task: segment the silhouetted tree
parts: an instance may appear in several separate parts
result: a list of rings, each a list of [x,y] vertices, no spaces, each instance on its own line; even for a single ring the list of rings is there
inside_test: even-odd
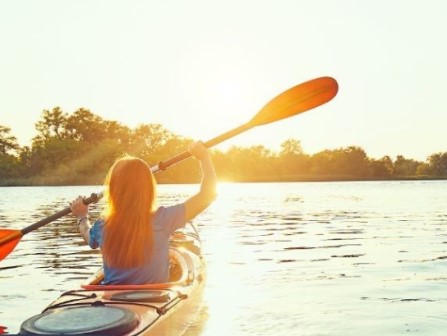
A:
[[[15,136],[11,135],[11,129],[8,127],[0,125],[0,153],[6,154],[7,153],[11,153],[16,151],[20,148],[17,142],[17,138]]]
[[[416,175],[416,172],[417,168],[420,164],[421,163],[417,161],[412,159],[407,159],[403,156],[402,155],[398,155],[395,162],[394,163],[394,168],[393,175],[396,176],[412,176]]]
[[[436,153],[429,156],[428,160],[429,170],[432,175],[441,176],[447,176],[447,152],[443,152],[445,153]]]
[[[333,150],[324,150],[312,156],[311,159],[312,168],[311,172],[320,175],[335,175],[353,178],[357,178],[361,177],[365,178],[369,176],[370,170],[369,161],[364,150],[361,147],[351,146],[346,148],[341,148]]]
[[[107,171],[116,158],[126,153],[140,157],[152,166],[186,150],[192,139],[182,137],[171,132],[159,124],[142,124],[133,129],[123,125],[116,121],[106,120],[84,108],[79,109],[72,113],[65,113],[59,106],[49,110],[43,110],[41,118],[35,123],[37,134],[33,139],[31,146],[20,147],[8,127],[0,125],[0,184],[94,184],[101,183]],[[225,152],[220,150],[211,151],[219,177],[227,180],[240,181],[293,181],[311,179],[329,180],[346,179],[359,180],[373,178],[405,178],[411,176],[432,177],[447,177],[447,152],[432,154],[424,163],[398,155],[394,163],[387,155],[378,160],[368,158],[362,147],[354,146],[322,151],[313,155],[305,154],[299,140],[295,139],[288,139],[281,144],[280,152],[276,153],[262,146],[241,147],[233,146]],[[200,178],[198,166],[192,159],[181,163],[156,176],[158,181],[170,183],[177,182],[198,182]]]
[[[393,168],[393,163],[390,157],[389,156],[385,156],[378,160],[371,159],[370,162],[371,172],[371,176],[374,178],[387,178],[391,176],[393,172],[394,166]]]

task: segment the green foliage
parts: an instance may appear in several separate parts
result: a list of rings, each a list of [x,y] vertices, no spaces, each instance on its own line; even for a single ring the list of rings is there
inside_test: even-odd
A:
[[[11,135],[10,134],[11,129],[8,127],[0,125],[0,153],[4,154],[14,152],[19,149],[19,145],[18,145],[16,137]]]
[[[311,173],[318,175],[328,175],[345,176],[351,178],[365,178],[370,176],[370,164],[368,159],[364,150],[359,147],[351,146],[346,148],[341,148],[333,150],[325,150],[316,154],[312,158],[312,164]]]
[[[114,121],[104,119],[85,108],[81,108],[70,114],[56,107],[51,110],[44,110],[35,125],[37,134],[33,139],[31,146],[20,147],[8,127],[0,125],[0,185],[64,185],[101,184],[108,169],[117,158],[125,153],[140,157],[152,166],[186,150],[192,140],[174,134],[159,124],[142,124],[133,129]],[[447,153],[437,153],[430,156],[427,162],[419,162],[399,155],[394,163],[388,155],[378,160],[369,158],[361,147],[353,146],[322,151],[313,155],[305,154],[299,140],[295,139],[287,139],[281,146],[280,152],[276,153],[262,146],[241,147],[233,146],[225,152],[214,149],[211,152],[219,179],[233,181],[295,181],[318,180],[352,180],[430,177],[447,178]],[[164,183],[187,183],[200,181],[200,172],[197,163],[192,160],[187,160],[157,175],[157,181]]]
[[[20,164],[18,158],[12,155],[5,153],[1,153],[0,151],[0,178],[5,182],[2,184],[10,184],[12,180],[13,180],[17,179],[20,175]]]
[[[280,156],[285,157],[294,157],[299,156],[304,154],[303,149],[299,140],[293,139],[288,139],[282,143],[281,146]]]
[[[394,168],[393,175],[398,177],[401,176],[412,176],[416,175],[416,173],[417,169],[420,164],[421,163],[412,159],[407,159],[400,155],[398,155],[396,160],[394,163]]]
[[[443,152],[445,153],[438,153],[430,155],[428,159],[428,172],[430,175],[446,177],[447,175],[447,152]]]
[[[393,169],[394,169],[392,160],[389,156],[385,156],[378,160],[371,159],[370,162],[371,174],[372,178],[389,178],[393,173]]]

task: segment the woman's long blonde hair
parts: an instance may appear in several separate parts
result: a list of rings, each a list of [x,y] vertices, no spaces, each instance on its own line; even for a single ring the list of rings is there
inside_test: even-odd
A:
[[[105,192],[106,202],[104,235],[101,249],[104,261],[107,265],[117,268],[128,268],[142,265],[149,258],[153,239],[153,232],[151,222],[155,205],[156,191],[156,183],[149,166],[141,159],[126,155],[117,160],[110,169],[105,180]]]

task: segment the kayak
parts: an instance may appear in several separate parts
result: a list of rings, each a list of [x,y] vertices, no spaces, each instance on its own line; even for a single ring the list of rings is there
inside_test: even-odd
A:
[[[189,230],[184,229],[176,231],[172,236],[170,242],[170,282],[164,283],[137,285],[102,285],[103,273],[101,268],[80,288],[65,292],[39,314],[28,319],[22,323],[19,335],[182,335],[197,314],[201,305],[205,281],[205,265],[201,250],[201,243],[197,230],[194,225],[190,223]]]

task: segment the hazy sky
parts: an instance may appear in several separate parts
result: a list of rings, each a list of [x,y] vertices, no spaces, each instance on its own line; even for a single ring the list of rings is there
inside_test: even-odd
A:
[[[249,131],[226,143],[244,146],[261,144],[276,151],[288,137],[301,140],[305,152],[312,154],[321,150],[357,145],[363,147],[370,157],[403,155],[408,158],[423,160],[430,154],[447,151],[447,86],[443,81],[447,76],[447,0],[306,0],[149,1],[41,0],[6,0],[0,2],[0,124],[11,128],[21,145],[29,144],[42,111],[57,106],[70,113],[82,106],[106,119],[116,120],[130,127],[143,123],[160,123],[175,134],[206,140],[248,121],[264,104],[289,87],[317,77],[332,76],[338,81],[340,89],[334,100],[302,115]]]

